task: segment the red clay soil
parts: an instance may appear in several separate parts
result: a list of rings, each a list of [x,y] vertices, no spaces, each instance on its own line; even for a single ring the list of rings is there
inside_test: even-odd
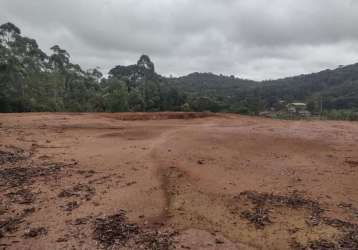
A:
[[[358,249],[358,123],[333,121],[286,121],[231,115],[215,115],[208,113],[168,113],[141,114],[59,113],[0,114],[0,249],[252,249]]]

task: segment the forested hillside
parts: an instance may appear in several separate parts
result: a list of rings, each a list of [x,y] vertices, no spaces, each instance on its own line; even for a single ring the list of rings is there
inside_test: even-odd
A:
[[[310,110],[317,113],[321,104],[324,110],[358,110],[358,64],[353,65],[343,66],[333,70],[325,70],[321,72],[275,80],[256,82],[233,77],[220,76],[209,73],[195,73],[182,77],[171,79],[171,83],[189,95],[194,97],[203,96],[207,96],[214,100],[221,100],[221,105],[230,111],[237,111],[243,113],[254,113],[274,107],[278,105],[280,101],[291,102],[307,102]]]
[[[117,66],[110,70],[106,79],[98,69],[83,70],[79,65],[71,63],[69,52],[56,45],[51,48],[52,54],[48,55],[41,50],[34,39],[22,36],[20,29],[10,22],[0,26],[0,112],[62,111],[95,112],[158,111],[193,111],[238,112],[248,114],[256,114],[262,111],[277,107],[280,102],[307,102],[310,111],[315,112],[322,108],[326,110],[343,110],[356,111],[358,107],[358,64],[343,66],[333,70],[327,70],[317,73],[276,80],[258,82],[229,76],[217,75],[210,73],[193,73],[186,76],[174,78],[166,78],[156,73],[154,64],[147,55],[142,55],[136,64],[127,66]]]
[[[317,73],[293,77],[272,81],[263,82],[263,83],[260,89],[260,95],[263,99],[268,100],[268,105],[271,105],[276,100],[280,98],[282,99],[296,101],[305,101],[311,104],[311,109],[316,109],[321,98],[325,109],[358,109],[358,64],[353,64],[355,65],[343,66],[333,70],[327,70]]]

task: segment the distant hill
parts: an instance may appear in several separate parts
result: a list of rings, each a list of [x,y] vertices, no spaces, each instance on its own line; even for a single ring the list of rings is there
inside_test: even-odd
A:
[[[214,96],[216,95],[226,97],[232,97],[231,95],[238,92],[258,86],[258,83],[254,81],[241,79],[231,76],[218,75],[211,73],[200,73],[196,72],[185,76],[174,78],[168,79],[170,83],[175,85],[184,91],[192,94],[196,94]]]
[[[255,111],[262,110],[275,106],[281,100],[288,102],[299,101],[312,103],[311,107],[316,110],[319,101],[323,100],[323,104],[326,109],[358,109],[358,63],[353,65],[343,66],[333,70],[325,70],[320,72],[274,80],[260,82],[209,73],[194,73],[181,77],[169,79],[169,82],[179,88],[190,96],[207,96],[224,101],[226,107],[236,108],[240,110],[246,109],[250,109],[254,106]]]
[[[262,82],[259,88],[260,96],[265,99],[283,99],[293,101],[299,101],[314,102],[321,98],[322,98],[324,107],[327,109],[358,109],[358,64],[352,64],[354,65],[342,66],[333,70],[326,70],[316,73],[297,76],[271,81],[266,81]]]

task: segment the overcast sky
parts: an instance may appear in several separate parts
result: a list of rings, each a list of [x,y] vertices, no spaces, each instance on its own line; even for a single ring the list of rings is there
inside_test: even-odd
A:
[[[48,52],[51,46],[57,44],[67,50],[71,55],[73,62],[78,63],[85,69],[99,66],[105,74],[114,65],[134,64],[141,54],[148,54],[155,64],[157,72],[164,75],[182,75],[197,71],[219,73],[253,79],[269,79],[312,72],[358,62],[358,0],[30,0],[0,0],[0,23],[11,21],[19,27],[23,34],[36,39],[42,49]]]

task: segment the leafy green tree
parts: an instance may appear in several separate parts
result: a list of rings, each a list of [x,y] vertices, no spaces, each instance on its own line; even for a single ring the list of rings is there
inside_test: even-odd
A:
[[[317,104],[318,100],[317,100],[312,99],[308,101],[307,104],[307,110],[311,112],[312,113],[314,113],[318,111],[318,106]]]
[[[182,106],[181,110],[185,112],[190,112],[191,110],[191,108],[189,104],[188,103],[184,103]]]
[[[129,110],[135,112],[144,111],[144,99],[142,95],[140,90],[137,88],[132,88],[130,92],[129,93],[128,98]]]
[[[145,111],[159,111],[160,109],[160,93],[159,86],[156,82],[152,81],[149,81],[144,84],[145,98]]]
[[[219,103],[212,99],[213,98],[205,97],[197,97],[192,101],[190,105],[193,109],[195,111],[201,112],[206,111],[218,112],[220,109]]]
[[[106,111],[115,112],[126,112],[129,110],[128,101],[128,91],[127,87],[125,83],[115,78],[113,78],[108,81],[104,96],[105,100]]]
[[[70,61],[70,57],[69,53],[65,50],[60,48],[60,46],[56,45],[50,48],[52,49],[53,53],[50,58],[54,68],[56,69],[57,67],[60,71],[61,70],[65,71],[66,67],[69,66]]]

